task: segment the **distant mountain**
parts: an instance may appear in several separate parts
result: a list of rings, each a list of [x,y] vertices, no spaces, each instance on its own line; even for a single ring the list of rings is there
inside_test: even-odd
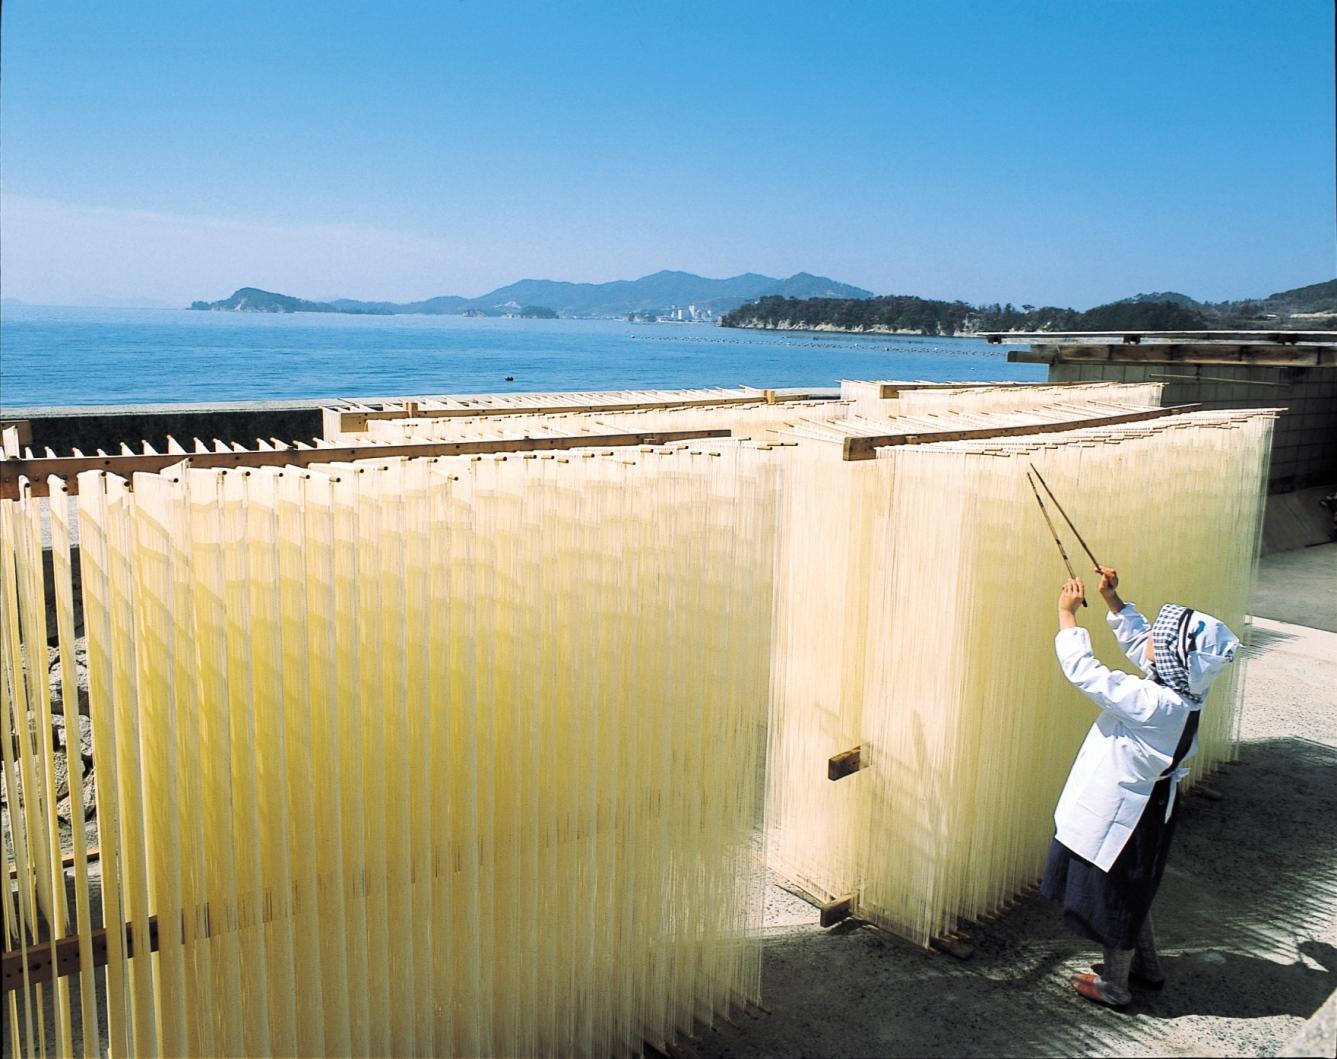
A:
[[[216,310],[262,312],[297,312],[302,311],[389,314],[452,314],[515,315],[526,309],[547,309],[562,317],[616,317],[696,305],[699,315],[718,315],[755,298],[770,294],[794,297],[835,297],[856,299],[872,297],[871,292],[824,277],[801,273],[782,279],[750,273],[723,279],[711,279],[680,271],[663,271],[635,280],[614,281],[600,284],[530,279],[520,281],[472,299],[447,295],[408,303],[378,302],[341,298],[316,303],[246,287],[219,302],[194,302],[190,308]]]
[[[548,307],[565,316],[619,316],[691,305],[719,314],[755,298],[770,294],[801,297],[869,298],[871,292],[826,278],[800,273],[783,280],[750,273],[724,279],[711,279],[680,271],[666,270],[634,280],[595,284],[526,279],[474,300],[473,308],[487,310],[513,305],[539,305]]]

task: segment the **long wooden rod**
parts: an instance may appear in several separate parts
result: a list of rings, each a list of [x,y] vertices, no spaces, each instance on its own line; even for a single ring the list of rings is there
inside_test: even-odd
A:
[[[1057,547],[1070,579],[1076,579],[1075,573],[1065,549],[1049,515],[1042,499],[1029,472],[1027,472],[1027,480],[1031,487],[1046,523]],[[1080,602],[1083,607],[1088,606],[1084,596]]]
[[[1086,553],[1095,568],[1099,570],[1101,565],[1050,488],[1038,470],[1033,465],[1028,463],[1030,469],[1058,510]]]

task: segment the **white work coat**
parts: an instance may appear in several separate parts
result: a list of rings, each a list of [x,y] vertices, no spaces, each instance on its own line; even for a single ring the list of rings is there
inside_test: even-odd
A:
[[[1187,719],[1202,704],[1150,679],[1110,670],[1094,658],[1088,631],[1079,627],[1059,631],[1054,645],[1065,676],[1102,710],[1083,741],[1055,810],[1056,837],[1064,846],[1104,871],[1110,870],[1141,817],[1157,781],[1168,774]],[[1123,651],[1140,667],[1144,665],[1144,647],[1151,630],[1146,620],[1131,603],[1106,617]],[[1184,759],[1197,752],[1196,735]],[[1174,785],[1188,769],[1174,770]],[[1167,818],[1175,797],[1172,786]]]

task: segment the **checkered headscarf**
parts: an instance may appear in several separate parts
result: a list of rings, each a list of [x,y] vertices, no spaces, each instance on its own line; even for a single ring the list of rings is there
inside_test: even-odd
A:
[[[1154,648],[1154,670],[1157,681],[1183,695],[1191,695],[1188,665],[1189,644],[1188,631],[1194,612],[1188,608],[1167,602],[1160,610],[1152,627],[1151,637]]]

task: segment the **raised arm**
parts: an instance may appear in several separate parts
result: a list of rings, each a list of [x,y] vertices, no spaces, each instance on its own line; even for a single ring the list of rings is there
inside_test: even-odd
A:
[[[1096,567],[1101,576],[1099,587],[1099,592],[1104,599],[1111,614],[1117,614],[1125,605],[1117,591],[1119,581],[1117,570],[1107,567]]]
[[[1145,656],[1144,646],[1150,633],[1150,626],[1146,619],[1133,604],[1124,602],[1117,591],[1119,580],[1117,571],[1112,568],[1100,567],[1101,579],[1099,589],[1109,611],[1107,621],[1121,649],[1133,663],[1144,669],[1148,666]]]
[[[1151,681],[1107,668],[1094,657],[1088,632],[1076,624],[1075,612],[1082,598],[1082,586],[1080,580],[1072,579],[1064,584],[1059,597],[1059,631],[1055,643],[1056,652],[1063,671],[1068,680],[1100,708],[1115,714],[1125,721],[1135,725],[1144,725],[1157,722],[1161,713],[1169,708],[1157,686]]]

